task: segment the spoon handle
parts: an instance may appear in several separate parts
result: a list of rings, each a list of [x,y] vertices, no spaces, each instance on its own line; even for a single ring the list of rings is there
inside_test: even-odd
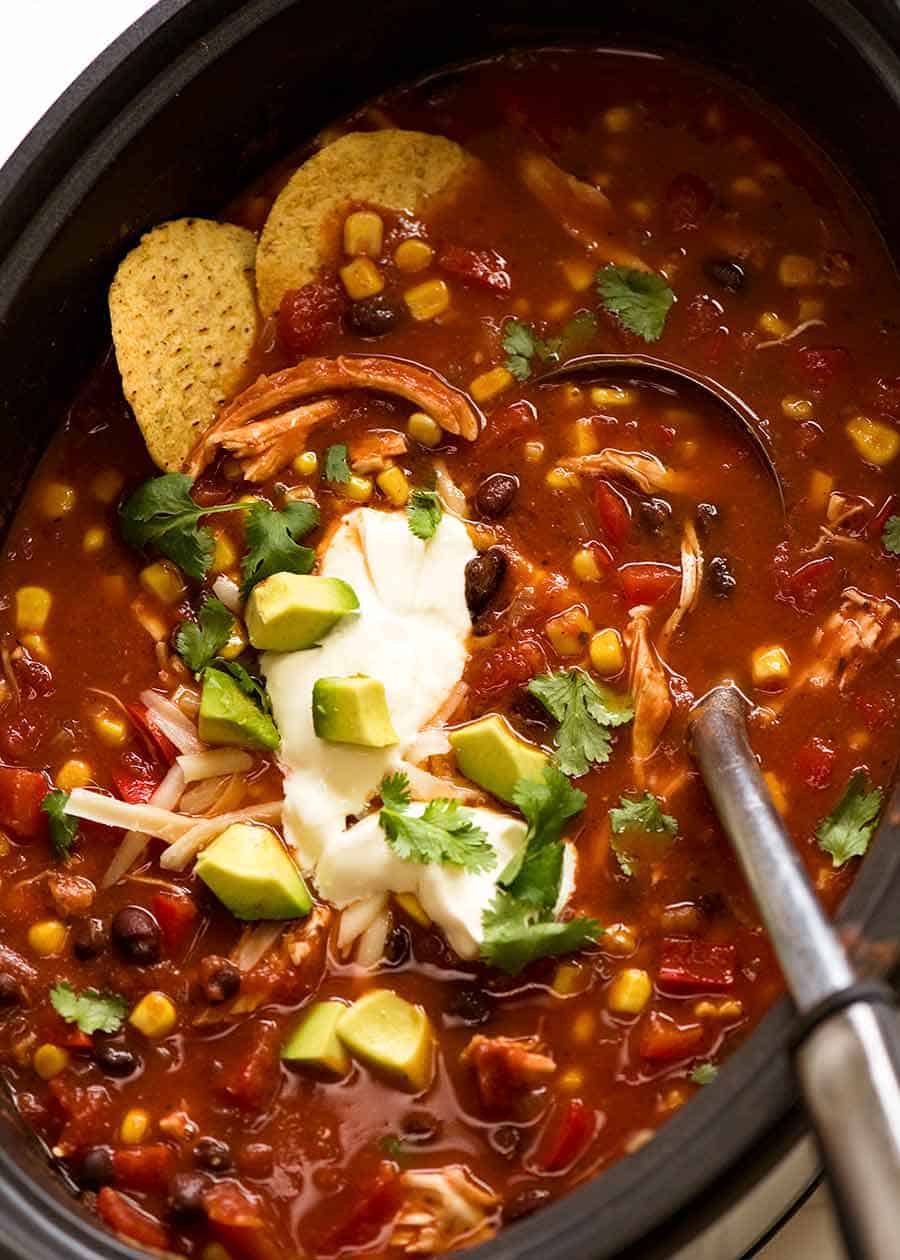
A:
[[[854,1260],[895,1260],[900,1251],[900,1026],[892,1008],[857,1000],[816,1021],[795,1052],[795,1066],[833,1190],[849,1256]],[[691,718],[690,737],[693,755],[767,927],[790,991],[802,1017],[858,980],[816,897],[773,803],[748,740],[745,720],[746,702],[735,687],[717,687],[698,703]]]

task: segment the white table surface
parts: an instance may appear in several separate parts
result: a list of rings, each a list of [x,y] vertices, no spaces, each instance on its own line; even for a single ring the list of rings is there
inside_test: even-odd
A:
[[[4,84],[0,114],[0,163],[4,162],[25,134],[68,84],[109,42],[151,6],[149,0],[30,0],[15,5],[5,0],[7,5],[0,48],[0,83]],[[818,1192],[763,1252],[764,1260],[842,1260],[843,1254],[835,1238],[829,1205],[824,1195]],[[714,1260],[736,1260],[725,1255]]]

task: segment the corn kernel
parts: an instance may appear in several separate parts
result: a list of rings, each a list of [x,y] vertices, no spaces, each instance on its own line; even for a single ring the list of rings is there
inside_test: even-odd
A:
[[[219,651],[218,655],[226,660],[234,660],[248,648],[248,638],[244,626],[236,618],[232,624],[232,629],[228,639],[224,645]]]
[[[232,458],[228,458],[223,461],[222,468],[222,473],[227,480],[235,482],[243,479],[243,469],[239,460]]]
[[[885,423],[859,414],[846,424],[846,430],[858,453],[865,462],[879,466],[885,465],[893,460],[900,450],[900,431]]]
[[[96,526],[86,530],[83,536],[82,546],[84,551],[90,553],[96,552],[105,547],[109,537],[108,531],[102,527]]]
[[[95,716],[93,720],[93,725],[98,738],[109,747],[116,747],[124,744],[128,736],[128,726],[123,719],[107,713],[102,713]]]
[[[493,369],[481,374],[473,379],[469,385],[469,392],[476,403],[484,403],[496,397],[511,385],[514,378],[507,368],[498,366]]]
[[[96,474],[91,484],[91,492],[98,501],[108,505],[113,503],[118,497],[124,485],[124,478],[119,470],[112,468],[106,468]]]
[[[573,384],[569,384],[562,387],[561,394],[566,405],[572,406],[582,403],[583,395],[581,388]]]
[[[316,474],[318,467],[318,456],[316,452],[311,450],[303,452],[293,460],[292,467],[297,474],[304,477],[311,477]]]
[[[637,968],[627,968],[620,972],[613,981],[608,991],[607,1000],[609,1009],[617,1014],[628,1015],[637,1015],[645,1008],[652,994],[652,983],[649,975],[645,970]]]
[[[339,272],[342,283],[349,298],[356,301],[374,296],[381,292],[384,287],[384,279],[379,269],[369,258],[359,257],[342,267]]]
[[[815,262],[807,256],[795,254],[786,254],[781,258],[778,268],[778,275],[780,283],[786,287],[808,287],[815,283],[817,271]]]
[[[833,476],[821,470],[814,470],[811,475],[809,489],[807,496],[807,503],[812,507],[821,507],[823,510],[834,487],[835,483]]]
[[[41,660],[48,661],[51,657],[51,652],[45,636],[32,632],[21,635],[20,641],[23,646],[28,649],[29,653],[33,656]]]
[[[384,234],[384,225],[380,216],[372,211],[361,210],[350,213],[344,221],[343,238],[344,253],[351,257],[364,256],[376,258],[381,254]]]
[[[35,1072],[44,1080],[49,1080],[58,1075],[68,1067],[70,1061],[68,1052],[64,1048],[48,1043],[43,1043],[37,1047],[34,1053],[32,1062]]]
[[[55,482],[49,482],[40,489],[39,496],[40,505],[44,514],[52,520],[58,520],[70,513],[75,506],[77,496],[74,487],[63,483]]]
[[[857,730],[849,735],[847,739],[848,746],[854,751],[860,751],[867,747],[871,741],[871,736],[866,730]]]
[[[0,830],[0,857],[7,857],[11,851],[12,846],[8,835],[4,832]]]
[[[606,130],[613,134],[621,134],[630,130],[633,122],[633,109],[628,106],[618,106],[607,109],[603,116],[603,123]]]
[[[592,668],[603,677],[611,677],[621,672],[625,665],[625,649],[621,635],[616,628],[606,628],[595,633],[590,640],[589,654]]]
[[[378,487],[394,506],[399,507],[405,506],[410,496],[410,487],[408,479],[403,469],[398,466],[393,466],[386,469],[377,476],[376,481]]]
[[[599,449],[599,443],[594,425],[588,417],[576,420],[573,426],[573,452],[577,455],[584,455],[596,453]]]
[[[80,759],[69,759],[60,768],[55,777],[56,786],[65,791],[70,791],[76,788],[84,787],[93,779],[93,772],[91,766],[86,762]]]
[[[782,781],[774,772],[766,771],[763,775],[764,780],[776,809],[783,814],[787,811],[787,799],[785,790]]]
[[[763,189],[759,182],[754,178],[747,176],[741,176],[734,179],[731,184],[731,190],[733,194],[750,199],[760,198],[763,194]]]
[[[761,314],[757,322],[758,329],[774,338],[785,337],[791,330],[790,325],[775,312],[767,311]]]
[[[601,580],[602,575],[594,552],[591,548],[581,548],[573,555],[572,568],[576,577],[583,581],[590,581],[595,582]]]
[[[598,407],[614,407],[631,405],[637,400],[634,391],[613,384],[612,386],[593,386],[590,390],[590,400],[592,405]]]
[[[717,1014],[717,1006],[712,1002],[706,999],[703,999],[695,1004],[693,1008],[694,1016],[699,1019],[704,1019],[715,1018]]]
[[[640,222],[648,222],[651,218],[653,214],[653,206],[651,202],[645,199],[638,199],[631,201],[628,205],[629,213]]]
[[[40,632],[45,628],[52,602],[51,592],[45,588],[36,586],[25,586],[18,589],[15,596],[16,622],[18,631],[29,631]]]
[[[524,444],[523,449],[523,455],[527,463],[538,463],[543,459],[545,451],[544,443],[538,441],[529,441]]]
[[[803,322],[814,319],[820,319],[824,316],[825,310],[825,303],[821,298],[803,297],[798,304],[798,322]]]
[[[431,263],[434,252],[431,246],[419,239],[412,238],[401,242],[394,251],[394,261],[398,269],[405,273],[410,274],[425,270]]]
[[[372,497],[373,485],[371,478],[352,474],[346,482],[339,484],[335,487],[343,497],[356,502],[366,502]]]
[[[572,1039],[578,1044],[586,1044],[593,1038],[596,1021],[594,1015],[589,1011],[583,1010],[578,1013],[571,1027]]]
[[[238,560],[238,555],[234,544],[229,536],[224,533],[217,533],[215,537],[215,543],[213,557],[213,571],[218,572],[224,572],[235,567]]]
[[[468,525],[468,529],[471,541],[478,551],[485,551],[498,542],[496,531],[492,528],[479,523],[473,522]]]
[[[545,625],[545,633],[559,656],[566,657],[573,657],[581,655],[588,643],[594,628],[591,620],[582,606],[576,605],[549,619]]]
[[[635,930],[626,924],[612,924],[604,933],[602,939],[602,947],[604,951],[622,956],[626,956],[634,952],[637,946]]]
[[[176,1024],[177,1014],[174,1004],[167,995],[158,991],[151,991],[144,995],[133,1009],[129,1017],[129,1023],[149,1038],[161,1038],[170,1033]]]
[[[443,438],[443,431],[438,423],[425,413],[421,412],[415,412],[410,415],[407,425],[407,432],[410,437],[421,444],[432,448],[438,446]]]
[[[666,1092],[666,1094],[660,1098],[658,1105],[658,1109],[662,1111],[671,1111],[675,1110],[684,1104],[687,1099],[684,1090],[677,1088],[672,1088]]]
[[[577,490],[580,485],[580,479],[577,473],[569,469],[557,465],[545,475],[545,484],[552,489],[569,490]]]
[[[432,921],[422,906],[418,898],[412,893],[395,893],[394,899],[408,917],[423,927],[429,927]]]
[[[786,651],[778,646],[757,649],[752,656],[752,677],[754,685],[771,689],[781,689],[786,685],[790,675],[790,660]]]
[[[566,996],[580,992],[585,988],[586,980],[584,969],[578,963],[568,962],[563,962],[556,965],[552,985],[554,992],[561,996]]]
[[[737,1019],[742,1017],[744,1012],[742,1002],[738,999],[725,999],[718,1004],[717,1014],[720,1019]]]
[[[181,573],[174,564],[164,559],[153,563],[142,569],[139,576],[141,584],[145,590],[166,604],[175,604],[185,596],[187,588]]]
[[[576,292],[585,292],[592,286],[596,273],[596,267],[586,261],[575,259],[562,261],[560,265],[569,286]]]
[[[404,300],[413,319],[419,322],[431,320],[446,312],[450,304],[450,291],[446,283],[439,279],[430,279],[404,292]]]
[[[149,1113],[141,1108],[131,1108],[125,1114],[121,1122],[119,1136],[122,1143],[126,1145],[138,1145],[143,1142],[149,1131],[151,1119]]]
[[[59,954],[64,947],[67,935],[66,925],[57,919],[46,919],[33,924],[28,931],[27,938],[30,948],[38,955],[47,957]]]
[[[580,1069],[572,1068],[561,1074],[558,1080],[558,1086],[565,1092],[573,1093],[582,1088],[585,1080],[584,1074]]]
[[[787,418],[800,421],[812,419],[814,412],[812,400],[802,397],[789,395],[784,397],[781,402],[781,408],[783,413]]]

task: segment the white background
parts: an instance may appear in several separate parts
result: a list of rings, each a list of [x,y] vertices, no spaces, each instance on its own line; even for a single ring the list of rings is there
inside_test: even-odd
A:
[[[0,0],[4,10],[3,31],[0,53],[0,163],[5,160],[28,131],[61,92],[95,56],[137,17],[151,7],[149,0],[25,0],[21,3]],[[841,1253],[834,1239],[828,1207],[822,1195],[816,1195],[772,1244],[765,1249],[764,1260],[839,1260]]]

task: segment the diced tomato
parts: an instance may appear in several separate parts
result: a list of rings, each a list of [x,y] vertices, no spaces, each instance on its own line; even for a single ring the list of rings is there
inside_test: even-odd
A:
[[[495,699],[527,682],[545,667],[545,658],[540,646],[532,640],[526,639],[514,645],[503,647],[485,656],[473,681],[473,691],[478,700]]]
[[[479,440],[479,445],[482,450],[499,445],[504,445],[521,437],[537,426],[537,414],[533,405],[525,400],[496,409],[490,413],[486,426]]]
[[[151,905],[152,911],[159,924],[167,951],[171,954],[178,954],[193,933],[198,914],[196,904],[188,894],[181,895],[159,892],[153,896]]]
[[[798,374],[807,387],[816,391],[822,391],[832,386],[845,383],[849,379],[852,368],[851,356],[845,348],[837,346],[820,346],[818,347],[803,347],[795,351],[794,360]]]
[[[282,297],[277,316],[278,339],[286,354],[299,358],[319,349],[328,335],[338,330],[347,304],[346,294],[336,275],[324,272],[319,279],[300,288],[286,291]]]
[[[95,1085],[84,1087],[75,1085],[68,1074],[64,1073],[52,1079],[48,1086],[48,1095],[53,1111],[62,1125],[55,1144],[65,1154],[102,1142],[107,1131],[107,1121],[111,1103],[106,1087]]]
[[[113,1153],[113,1169],[116,1183],[126,1189],[164,1192],[175,1170],[176,1156],[173,1148],[161,1143],[121,1148]]]
[[[338,1249],[363,1246],[374,1241],[383,1228],[393,1219],[400,1207],[403,1193],[398,1170],[394,1164],[383,1160],[379,1165],[372,1182],[360,1190],[357,1205],[346,1219],[333,1231],[328,1240],[328,1249]]]
[[[629,504],[622,494],[607,481],[602,479],[595,485],[594,498],[594,505],[599,522],[606,534],[609,541],[615,546],[620,545],[628,535],[631,525],[631,512]]]
[[[284,1254],[283,1249],[278,1246],[268,1226],[259,1199],[234,1182],[222,1180],[204,1192],[203,1202],[211,1232],[228,1251],[244,1260],[281,1260]]]
[[[11,766],[0,766],[0,825],[21,839],[32,839],[45,833],[47,819],[40,807],[50,788],[42,773]]]
[[[437,257],[437,263],[440,268],[460,278],[463,283],[486,289],[499,295],[507,295],[511,290],[511,279],[507,269],[508,263],[501,255],[492,249],[474,249],[451,244],[443,247]]]
[[[157,1219],[138,1207],[122,1194],[108,1186],[103,1186],[97,1197],[97,1212],[101,1219],[114,1231],[142,1245],[162,1251],[170,1251],[171,1243],[169,1233]]]
[[[125,752],[119,765],[111,771],[111,776],[117,795],[124,801],[135,804],[147,804],[161,781],[163,776],[158,764],[150,762],[133,752]]]
[[[172,766],[178,754],[178,749],[156,725],[149,709],[143,704],[139,702],[125,705],[127,712],[139,734],[152,755],[161,758],[164,765]]]
[[[703,1028],[700,1024],[680,1025],[667,1016],[655,1011],[650,1014],[641,1031],[638,1047],[641,1056],[652,1061],[667,1061],[686,1057],[692,1053],[703,1036]]]
[[[536,1160],[537,1166],[547,1172],[560,1172],[569,1169],[584,1152],[596,1129],[596,1113],[579,1098],[572,1098],[564,1106],[558,1120],[555,1114],[541,1143],[541,1149]]]
[[[673,588],[680,578],[680,570],[674,566],[651,562],[642,562],[623,565],[619,570],[619,577],[626,600],[630,606],[656,603],[663,599]]]
[[[680,995],[723,992],[732,987],[735,979],[735,950],[732,945],[708,943],[691,939],[669,938],[662,942],[658,979],[659,989]]]
[[[812,610],[833,587],[835,579],[835,560],[830,554],[808,562],[793,572],[787,580],[786,596],[806,612]]]
[[[800,748],[795,759],[798,772],[804,783],[811,788],[824,788],[831,783],[836,756],[836,750],[824,740],[818,737],[812,737]]]
[[[710,211],[714,203],[714,194],[712,188],[700,177],[690,173],[681,173],[672,180],[666,192],[664,202],[664,217],[669,230],[673,232],[685,232],[697,230]]]
[[[249,1044],[244,1055],[216,1081],[217,1089],[227,1101],[249,1112],[259,1113],[263,1109],[277,1086],[280,1039],[277,1026],[268,1020],[247,1029]]]

